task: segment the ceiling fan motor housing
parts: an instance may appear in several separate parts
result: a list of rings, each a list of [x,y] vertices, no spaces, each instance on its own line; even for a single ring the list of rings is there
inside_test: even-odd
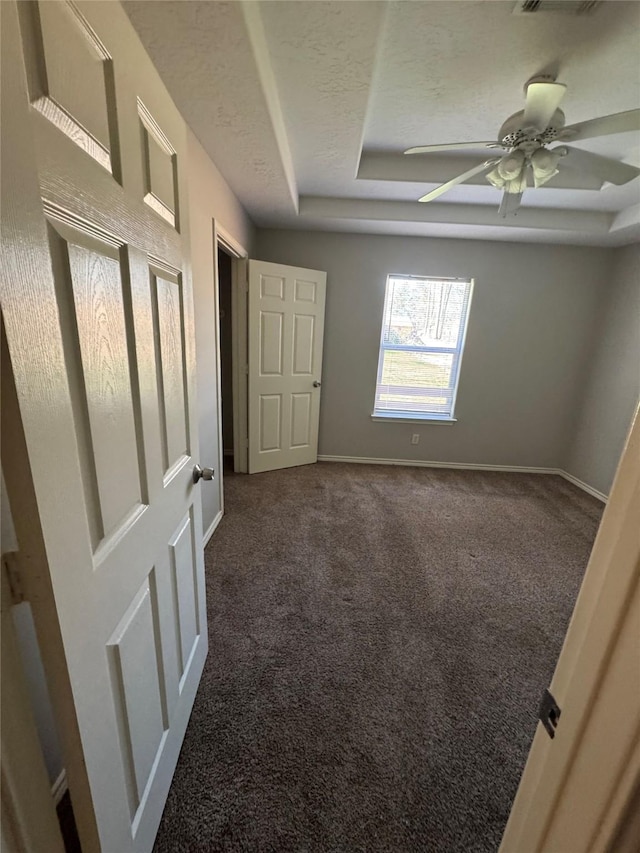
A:
[[[529,128],[523,127],[524,110],[514,114],[505,121],[498,134],[498,139],[506,146],[511,149],[516,148],[521,148],[525,150],[534,150],[540,147],[554,142],[558,137],[565,124],[565,116],[561,109],[557,109],[553,115],[546,129],[542,132]]]

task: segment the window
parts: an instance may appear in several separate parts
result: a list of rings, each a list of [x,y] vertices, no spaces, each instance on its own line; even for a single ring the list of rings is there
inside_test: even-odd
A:
[[[472,280],[450,279],[390,275],[387,280],[374,409],[373,417],[424,419],[447,421],[452,420],[472,290]]]

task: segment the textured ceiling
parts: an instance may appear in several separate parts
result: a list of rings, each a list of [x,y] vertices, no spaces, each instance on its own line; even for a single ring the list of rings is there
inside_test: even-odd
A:
[[[640,237],[640,178],[622,187],[603,186],[565,167],[548,187],[527,191],[520,214],[506,223],[496,215],[501,194],[479,177],[427,205],[416,204],[416,198],[486,157],[481,151],[405,158],[401,151],[412,145],[493,139],[505,118],[523,108],[523,84],[533,75],[550,70],[569,88],[562,107],[569,123],[640,107],[640,66],[638,62],[640,3],[606,0],[593,16],[513,14],[513,0],[369,2],[299,0],[295,2],[184,2],[144,0],[123,4],[181,112],[258,225],[271,226],[612,245],[629,242]],[[582,143],[582,147],[640,165],[640,134],[627,133]]]

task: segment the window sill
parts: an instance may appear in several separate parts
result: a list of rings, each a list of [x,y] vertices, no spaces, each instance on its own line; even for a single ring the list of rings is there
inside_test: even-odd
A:
[[[445,418],[421,415],[410,415],[406,414],[398,415],[389,414],[383,415],[373,413],[370,418],[376,422],[414,423],[418,422],[426,424],[447,425],[452,425],[457,422],[457,418]]]

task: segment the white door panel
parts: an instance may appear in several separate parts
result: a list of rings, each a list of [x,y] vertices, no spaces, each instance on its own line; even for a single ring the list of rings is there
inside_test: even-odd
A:
[[[291,399],[291,431],[290,442],[292,448],[307,447],[310,445],[311,437],[311,424],[312,394],[307,392],[301,393],[293,393]]]
[[[200,502],[192,474],[197,449],[193,325],[185,190],[181,178],[186,158],[186,129],[118,3],[48,1],[30,4],[3,3],[3,104],[12,103],[3,119],[3,212],[6,216],[7,272],[3,281],[3,313],[17,399],[14,428],[25,434],[43,550],[34,575],[26,578],[45,657],[64,662],[64,675],[56,679],[56,707],[65,731],[65,757],[83,851],[151,851],[199,681],[207,648]],[[10,491],[20,492],[22,475],[7,441],[6,472]],[[22,540],[31,548],[33,538],[22,520]]]
[[[637,793],[640,776],[640,555],[640,410],[636,412],[619,465],[549,690],[562,710],[552,740],[542,725],[538,726],[501,844],[500,853],[555,853],[559,851],[588,851],[592,853],[614,853],[624,848],[613,839]],[[627,830],[632,833],[632,814],[629,810]]]
[[[251,260],[249,264],[249,306],[248,310],[249,368],[249,473],[317,462],[317,454],[326,276],[323,272]]]

